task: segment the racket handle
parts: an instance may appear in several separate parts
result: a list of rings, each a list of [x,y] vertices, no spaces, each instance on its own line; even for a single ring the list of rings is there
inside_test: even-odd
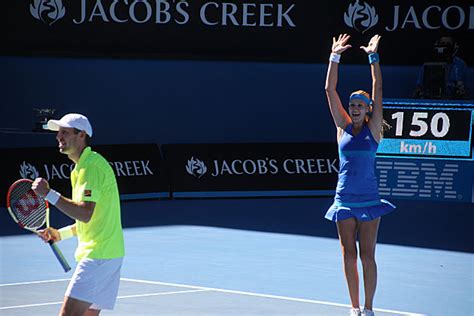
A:
[[[63,268],[65,272],[67,272],[72,269],[63,255],[61,251],[54,242],[53,240],[49,240],[48,242],[51,248],[57,259]]]

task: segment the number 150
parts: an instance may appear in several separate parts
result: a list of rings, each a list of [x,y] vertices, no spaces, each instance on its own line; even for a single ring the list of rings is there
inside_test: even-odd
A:
[[[450,122],[449,118],[447,114],[443,112],[436,113],[431,119],[428,126],[428,112],[414,112],[413,115],[411,125],[413,126],[417,126],[418,130],[410,129],[409,135],[413,137],[419,137],[425,135],[429,128],[432,135],[438,138],[444,137],[449,131],[450,126]],[[402,136],[403,130],[404,112],[395,112],[391,117],[396,120],[396,127],[395,136]]]

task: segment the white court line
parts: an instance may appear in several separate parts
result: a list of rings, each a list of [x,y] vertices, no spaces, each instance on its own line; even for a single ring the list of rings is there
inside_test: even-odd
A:
[[[154,293],[144,294],[132,295],[118,296],[117,299],[130,298],[142,297],[159,296],[165,295],[182,294],[189,293],[202,292],[209,291],[207,290],[190,290],[188,291],[180,291],[168,292]],[[63,303],[62,301],[58,302],[52,302],[44,303],[30,304],[11,306],[0,307],[0,310],[17,309],[22,308],[35,307],[42,306],[55,305],[59,305]],[[46,282],[42,282],[40,283],[44,283]]]
[[[129,298],[146,297],[153,296],[172,295],[175,294],[179,294],[192,293],[209,291],[210,290],[201,289],[197,289],[195,290],[182,291],[166,292],[157,293],[143,294],[129,295],[119,296],[117,297],[118,299]]]
[[[33,304],[28,304],[22,305],[10,306],[0,307],[0,310],[4,310],[15,309],[33,307],[44,306],[55,305],[59,305],[63,303],[62,301],[58,302],[41,303]]]
[[[344,307],[350,308],[351,306],[346,304],[342,304],[324,301],[297,298],[264,294],[231,290],[222,289],[197,286],[181,284],[153,281],[125,278],[121,278],[121,280],[125,281],[149,284],[164,285],[178,287],[182,287],[198,289],[209,291],[213,291],[227,293],[243,295],[251,296],[268,298],[291,301],[325,305],[331,306]],[[428,316],[423,314],[408,312],[404,312],[400,311],[375,308],[374,311],[390,313],[408,316]]]
[[[34,281],[24,282],[12,283],[0,284],[0,287],[10,286],[25,285],[35,284],[48,283],[59,282],[68,281],[71,279],[53,279],[55,280],[50,280]]]
[[[181,284],[162,282],[125,278],[121,278],[122,281],[126,281],[139,283],[161,285],[195,289],[196,290],[184,291],[166,292],[160,293],[144,294],[124,296],[120,296],[117,298],[127,298],[160,295],[187,293],[208,291],[212,291],[235,294],[284,300],[307,303],[350,308],[351,306],[346,304],[342,304],[324,301],[313,300],[289,297],[264,294],[231,290]],[[0,287],[7,286],[25,285],[34,284],[68,281],[70,279],[58,279],[54,280],[36,281],[5,284],[0,284]],[[34,304],[2,307],[0,307],[0,310],[29,307],[38,306],[42,306],[58,304],[62,304],[62,302],[52,302],[48,303]],[[406,312],[375,308],[375,311],[397,314],[408,316],[427,316],[424,314]]]
[[[118,296],[117,299],[132,298],[142,297],[159,296],[168,295],[181,294],[201,292],[210,291],[205,289],[196,289],[192,290],[188,290],[168,292],[153,293],[132,295],[128,295]],[[29,304],[10,306],[0,307],[0,310],[4,310],[24,308],[33,307],[45,306],[54,305],[59,305],[64,302],[60,301],[58,302],[49,302],[45,303]],[[4,284],[0,284],[0,286],[12,286],[25,285],[47,283],[69,281],[69,279],[58,279],[54,280],[35,281],[29,282],[23,282]]]

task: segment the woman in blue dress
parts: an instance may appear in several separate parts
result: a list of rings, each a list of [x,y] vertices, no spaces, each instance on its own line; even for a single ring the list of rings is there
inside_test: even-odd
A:
[[[372,79],[372,99],[367,92],[360,90],[353,92],[349,99],[348,112],[344,108],[336,90],[339,62],[341,54],[352,46],[348,44],[350,36],[344,33],[333,41],[325,88],[331,114],[337,129],[337,138],[339,150],[340,169],[334,202],[327,212],[325,217],[330,220],[336,222],[342,250],[344,270],[352,306],[351,315],[373,316],[373,301],[377,280],[377,268],[375,258],[375,252],[377,236],[381,216],[393,211],[395,206],[379,197],[377,178],[375,174],[375,156],[378,145],[381,139],[384,126],[382,106],[382,78],[378,55],[377,51],[380,39],[379,35],[373,36],[367,46],[359,47],[368,54]],[[365,299],[364,308],[360,311],[359,294],[359,280],[357,264],[357,258],[358,250],[362,262]],[[359,249],[357,249],[357,236],[359,240]]]

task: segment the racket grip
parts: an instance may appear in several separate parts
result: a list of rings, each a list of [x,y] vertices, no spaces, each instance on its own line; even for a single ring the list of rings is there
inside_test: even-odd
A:
[[[63,255],[61,251],[54,242],[53,240],[49,240],[48,242],[51,248],[57,259],[66,273],[67,272],[72,269]]]

